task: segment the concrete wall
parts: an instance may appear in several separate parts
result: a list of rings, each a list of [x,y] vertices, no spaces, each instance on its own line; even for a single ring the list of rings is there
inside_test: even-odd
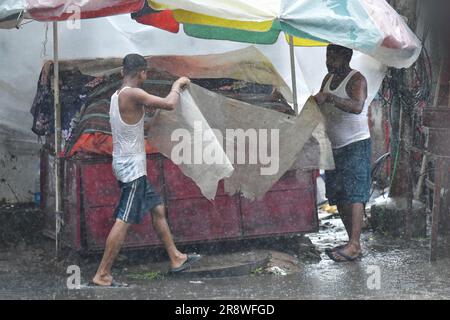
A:
[[[39,155],[40,145],[36,143],[8,140],[0,140],[0,203],[32,202],[34,198],[35,178],[39,165]]]

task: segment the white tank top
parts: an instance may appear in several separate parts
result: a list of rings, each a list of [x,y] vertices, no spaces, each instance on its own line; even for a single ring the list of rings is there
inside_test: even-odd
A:
[[[138,123],[131,125],[124,122],[120,114],[119,105],[119,96],[121,92],[130,87],[124,87],[119,91],[114,93],[111,98],[110,109],[110,120],[113,142],[113,171],[117,179],[122,182],[127,183],[137,179],[143,176],[147,175],[146,164],[145,142],[144,139],[144,115]]]
[[[327,103],[322,110],[326,121],[327,131],[328,136],[334,149],[341,148],[355,142],[371,138],[370,137],[370,133],[368,119],[368,103],[365,104],[361,114],[355,114],[343,111],[333,105],[335,104]],[[346,89],[348,83],[351,79],[358,71],[352,70],[342,82],[335,90],[331,90],[331,83],[335,75],[331,75],[323,90],[324,93],[329,93],[344,99],[350,99]]]

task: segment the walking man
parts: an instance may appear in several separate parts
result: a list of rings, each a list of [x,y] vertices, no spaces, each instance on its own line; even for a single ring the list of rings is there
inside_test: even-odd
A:
[[[201,258],[198,254],[182,254],[175,245],[166,219],[165,208],[162,200],[147,179],[144,133],[144,124],[145,108],[149,107],[167,110],[174,110],[179,101],[180,92],[186,88],[191,81],[184,76],[175,82],[169,95],[164,98],[151,95],[144,91],[141,87],[147,78],[147,62],[144,57],[136,54],[129,54],[123,60],[123,86],[111,96],[110,113],[110,119],[113,141],[113,172],[118,181],[121,191],[120,201],[115,212],[116,221],[107,239],[104,254],[97,272],[92,281],[95,286],[127,286],[114,280],[111,274],[112,265],[120,250],[131,224],[139,224],[147,213],[151,211],[154,230],[162,241],[170,259],[170,270],[174,273],[184,271]]]

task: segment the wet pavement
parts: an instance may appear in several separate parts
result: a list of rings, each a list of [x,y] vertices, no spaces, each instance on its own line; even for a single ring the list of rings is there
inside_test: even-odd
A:
[[[446,246],[441,245],[441,258],[435,263],[429,263],[429,240],[417,239],[409,242],[383,237],[366,230],[363,235],[364,257],[359,261],[351,263],[334,263],[323,253],[324,249],[346,242],[346,234],[340,219],[332,218],[321,222],[320,233],[307,235],[313,245],[306,239],[298,238],[294,239],[225,244],[213,244],[183,248],[187,250],[194,250],[207,256],[202,267],[210,270],[211,266],[239,265],[252,266],[244,272],[239,268],[227,275],[220,273],[193,273],[179,277],[167,276],[167,260],[162,250],[152,250],[121,253],[113,273],[119,280],[126,281],[132,287],[111,289],[86,287],[71,290],[67,289],[67,266],[80,265],[82,283],[89,281],[96,269],[100,255],[84,257],[66,250],[58,260],[54,259],[53,242],[43,238],[0,249],[0,299],[450,299],[450,260]],[[258,264],[269,256],[268,264],[264,267]]]

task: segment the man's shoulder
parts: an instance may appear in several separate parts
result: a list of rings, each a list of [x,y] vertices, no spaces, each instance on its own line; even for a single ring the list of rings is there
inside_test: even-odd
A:
[[[324,78],[325,81],[329,79],[332,75],[331,73],[327,73]]]
[[[124,87],[126,88],[122,89],[121,95],[123,95],[127,97],[136,96],[136,95],[140,95],[145,91],[140,88],[130,87]]]
[[[346,89],[348,89],[360,87],[367,87],[367,81],[365,77],[360,71],[356,70],[353,71],[355,71],[353,75],[349,80],[347,84]]]
[[[120,97],[121,95],[121,100],[131,107],[135,107],[140,104],[140,100],[141,102],[143,95],[147,93],[142,89],[140,88],[129,87],[127,89],[122,92],[121,91]]]
[[[324,89],[327,83],[327,81],[328,83],[332,75],[331,73],[327,73],[323,79],[321,89],[322,90]]]
[[[354,73],[351,79],[353,81],[367,81],[365,77],[359,70],[353,69]]]

